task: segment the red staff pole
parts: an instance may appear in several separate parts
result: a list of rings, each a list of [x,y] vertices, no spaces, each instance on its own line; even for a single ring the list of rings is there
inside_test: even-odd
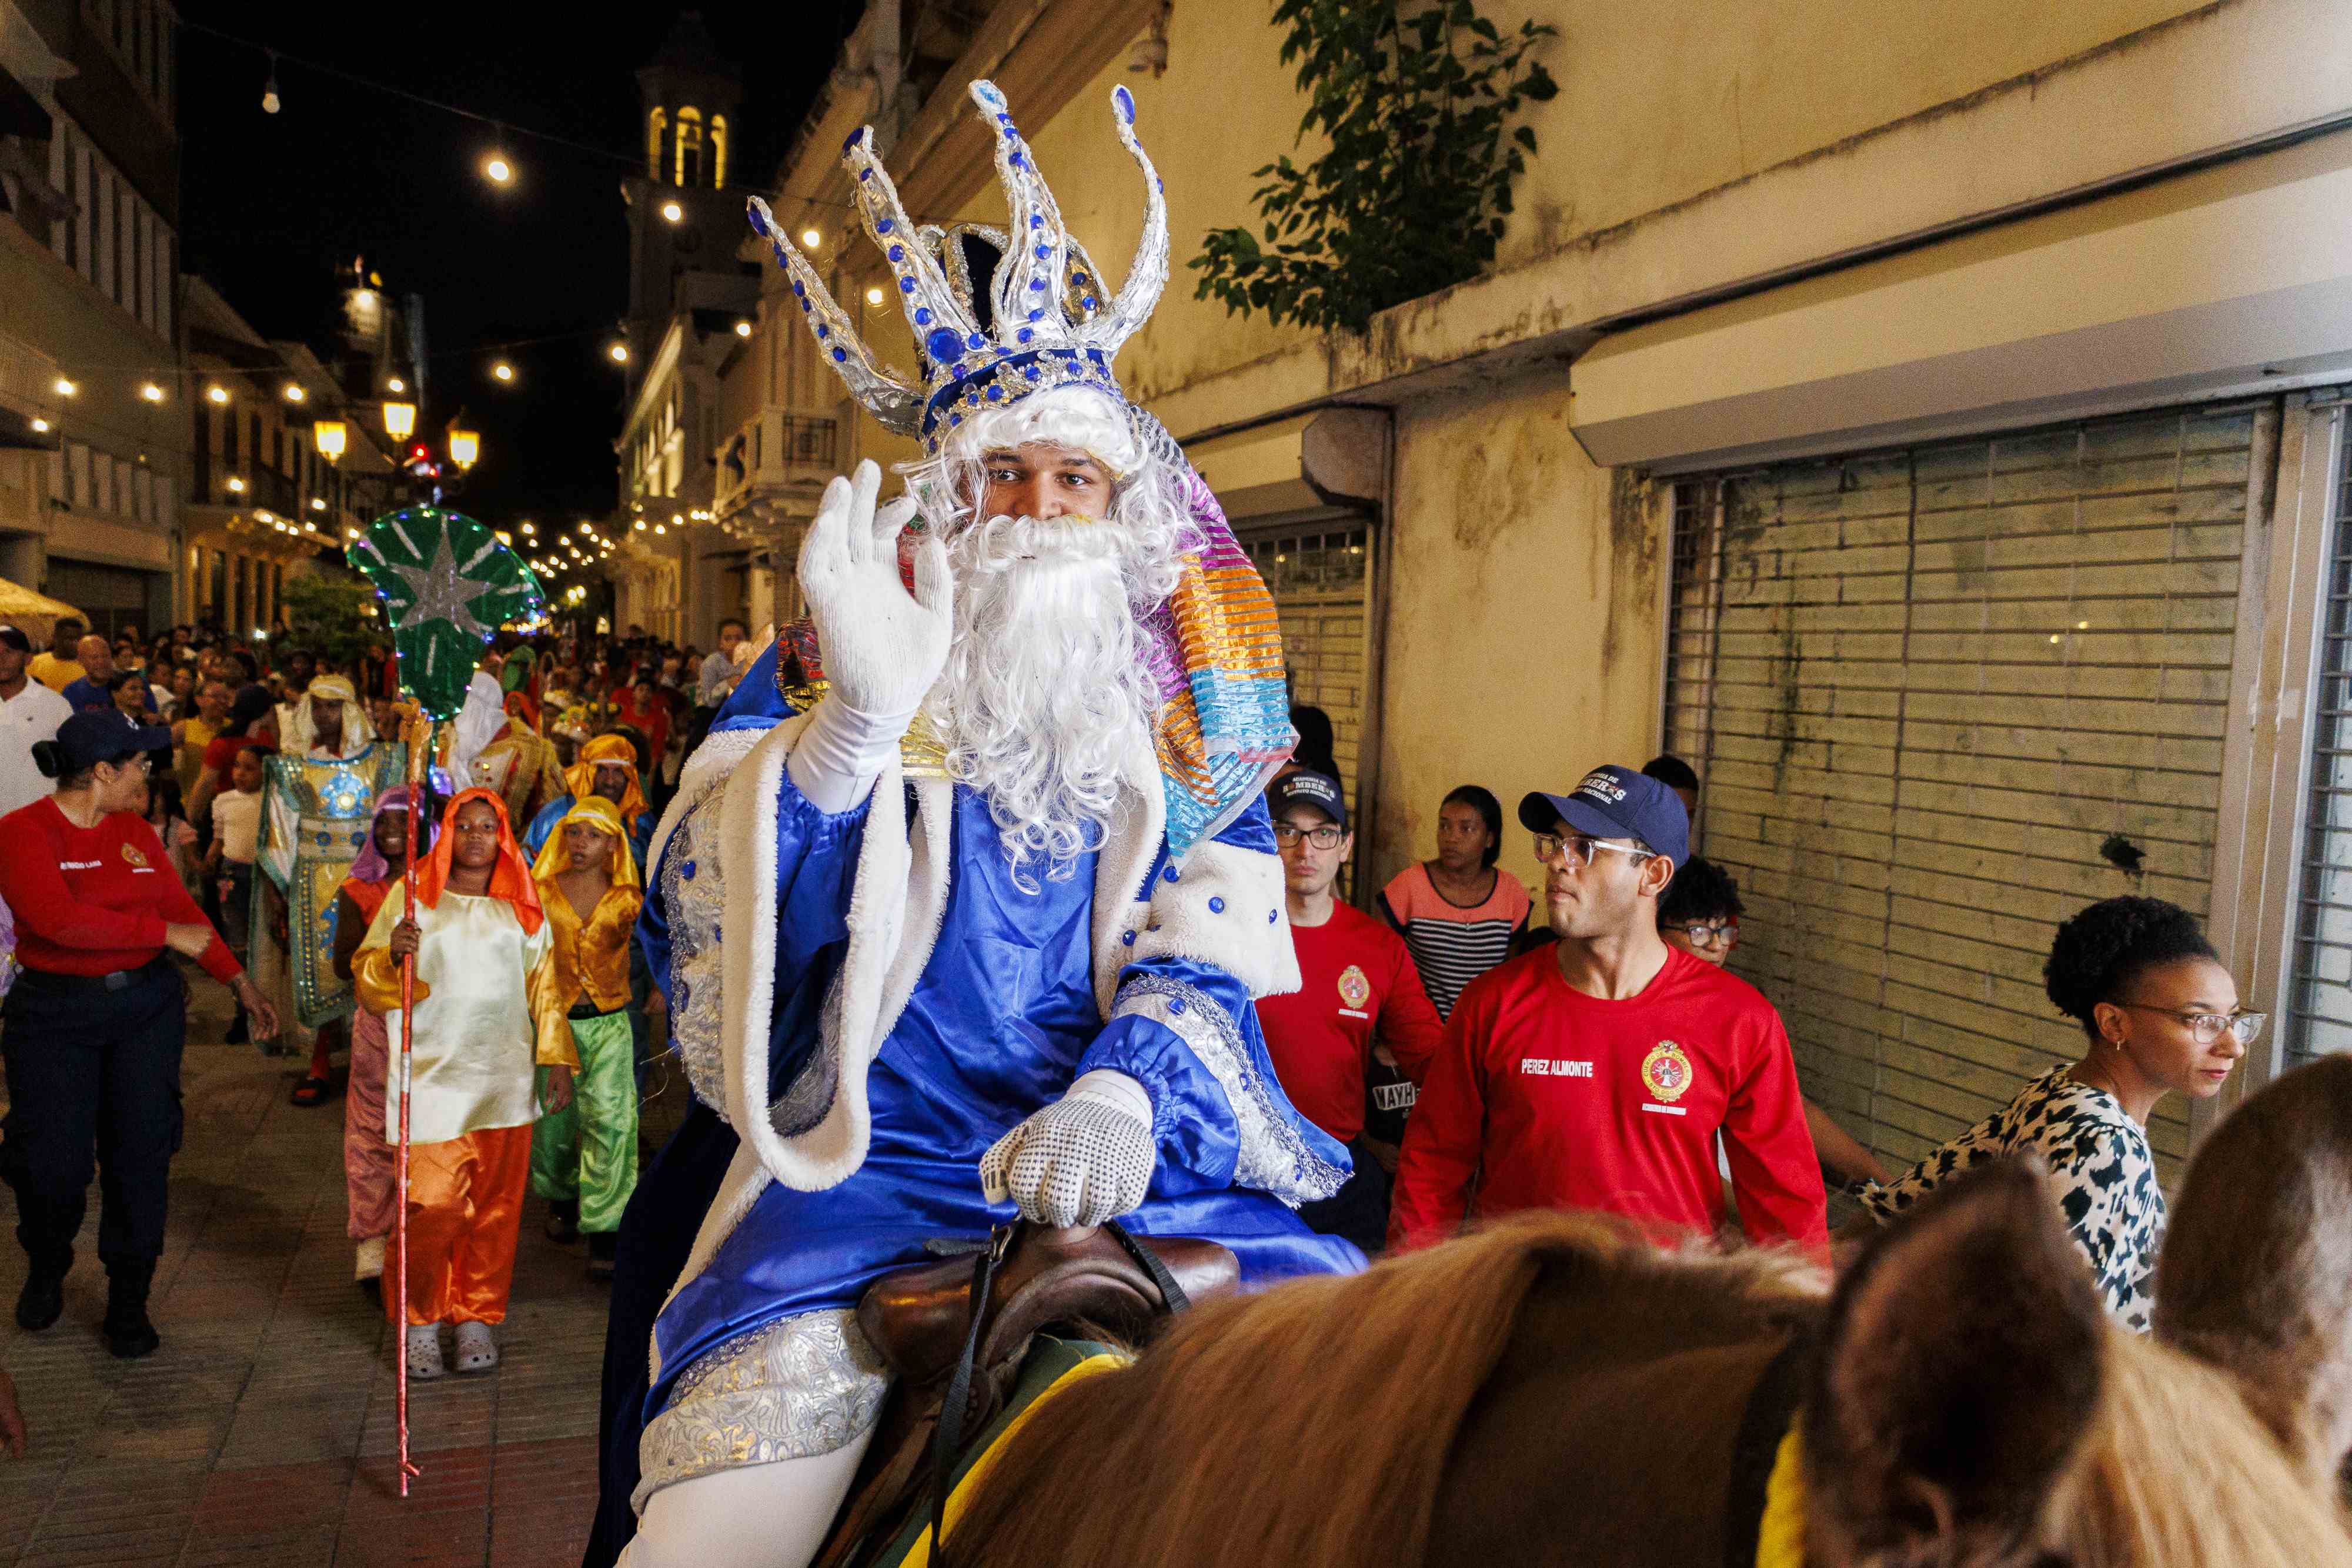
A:
[[[395,1157],[395,1207],[394,1318],[402,1332],[395,1343],[399,1496],[407,1498],[411,1479],[422,1472],[409,1458],[408,1381],[405,1354],[408,1307],[407,1277],[407,1219],[410,1144],[410,1082],[415,963],[414,953],[404,956],[401,967],[401,1011],[398,1132]],[[403,871],[404,918],[413,919],[415,911],[415,865],[420,841],[421,800],[436,725],[421,716],[408,759],[408,834]]]

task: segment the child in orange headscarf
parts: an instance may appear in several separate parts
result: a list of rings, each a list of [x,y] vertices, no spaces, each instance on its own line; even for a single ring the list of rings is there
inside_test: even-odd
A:
[[[537,891],[495,791],[469,788],[450,801],[437,840],[416,871],[415,911],[398,886],[386,895],[353,962],[354,984],[362,1005],[383,1015],[394,1052],[386,1106],[386,1140],[398,1139],[397,1041],[401,1034],[399,960],[415,953],[407,1302],[386,1305],[407,1319],[405,1354],[411,1377],[434,1378],[446,1370],[437,1331],[454,1322],[458,1372],[488,1371],[499,1359],[489,1327],[505,1317],[529,1171],[531,1125],[541,1112],[533,1069],[548,1066],[547,1107],[568,1105],[577,1061],[548,958],[554,943]]]
[[[600,795],[578,798],[550,837],[532,868],[554,941],[549,966],[559,998],[568,1005],[568,1024],[579,1066],[574,1105],[545,1115],[533,1134],[530,1188],[551,1203],[550,1236],[562,1241],[588,1237],[590,1279],[604,1281],[613,1275],[617,1228],[635,1186],[637,1167],[638,1110],[630,1007],[630,938],[644,898],[618,806]]]

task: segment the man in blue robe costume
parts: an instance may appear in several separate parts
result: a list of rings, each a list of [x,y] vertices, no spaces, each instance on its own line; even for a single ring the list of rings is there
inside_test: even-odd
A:
[[[1114,298],[1066,231],[999,93],[974,82],[1013,210],[1012,231],[914,229],[863,132],[847,150],[867,229],[893,266],[925,360],[919,384],[880,368],[764,207],[752,204],[831,362],[883,423],[922,437],[930,463],[910,469],[911,496],[877,509],[874,465],[832,486],[800,559],[814,623],[794,648],[813,688],[784,700],[770,649],[716,721],[655,837],[641,944],[667,995],[678,1051],[703,1104],[646,1176],[624,1226],[607,1372],[605,1493],[591,1563],[628,1535],[616,1490],[640,1513],[631,1568],[715,1562],[798,1568],[819,1540],[877,1419],[887,1380],[852,1310],[873,1280],[1020,1216],[1056,1225],[1116,1218],[1139,1233],[1210,1237],[1234,1249],[1248,1284],[1361,1266],[1352,1246],[1311,1233],[1292,1211],[1345,1181],[1347,1153],[1294,1111],[1274,1078],[1251,1000],[1297,987],[1283,885],[1261,788],[1291,747],[1272,605],[1201,479],[1110,376],[1109,355],[1148,314],[1166,277],[1166,218],[1125,88],[1113,93],[1119,138],[1147,179],[1145,236],[1127,283]],[[1054,735],[985,729],[994,698],[1097,724],[1066,758]],[[1117,610],[1110,641],[1045,629],[1082,580]]]

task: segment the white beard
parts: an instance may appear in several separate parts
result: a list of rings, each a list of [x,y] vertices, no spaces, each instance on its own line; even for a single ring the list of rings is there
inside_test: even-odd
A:
[[[1116,523],[1000,517],[965,528],[948,546],[955,579],[954,633],[946,667],[926,709],[946,743],[950,777],[984,793],[1016,880],[1028,884],[1031,862],[1045,861],[1049,879],[1067,878],[1079,854],[1097,846],[1117,801],[1121,763],[1142,735],[1154,706],[1130,585],[1157,580],[1154,548]]]

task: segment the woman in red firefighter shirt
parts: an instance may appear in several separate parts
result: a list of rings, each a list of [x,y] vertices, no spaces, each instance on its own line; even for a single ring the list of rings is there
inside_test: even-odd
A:
[[[76,715],[33,751],[41,771],[58,781],[56,793],[0,818],[0,894],[14,913],[22,972],[6,996],[0,1044],[11,1106],[0,1131],[0,1173],[14,1189],[30,1271],[16,1308],[19,1326],[37,1333],[57,1321],[95,1158],[104,1176],[97,1250],[110,1279],[103,1335],[116,1356],[144,1356],[161,1343],[146,1311],[149,1287],[163,1239],[169,1162],[181,1139],[180,1075],[187,991],[165,948],[191,957],[236,991],[263,1034],[275,1033],[275,1016],[181,883],[162,843],[143,817],[152,758],[170,755],[170,734],[110,708]]]
[[[1717,1232],[1727,1222],[1715,1146],[1722,1139],[1742,1226],[1751,1242],[1792,1241],[1826,1264],[1825,1197],[1785,1031],[1774,1008],[1747,982],[1662,941],[1655,907],[1676,865],[1688,859],[1688,814],[1668,786],[1624,768],[1596,768],[1570,795],[1528,794],[1518,811],[1547,866],[1549,923],[1562,940],[1491,970],[1464,991],[1408,1124],[1391,1210],[1391,1246],[1414,1247],[1452,1236],[1464,1219],[1474,1172],[1481,1218],[1534,1207],[1602,1211],[1626,1217],[1664,1242]]]

